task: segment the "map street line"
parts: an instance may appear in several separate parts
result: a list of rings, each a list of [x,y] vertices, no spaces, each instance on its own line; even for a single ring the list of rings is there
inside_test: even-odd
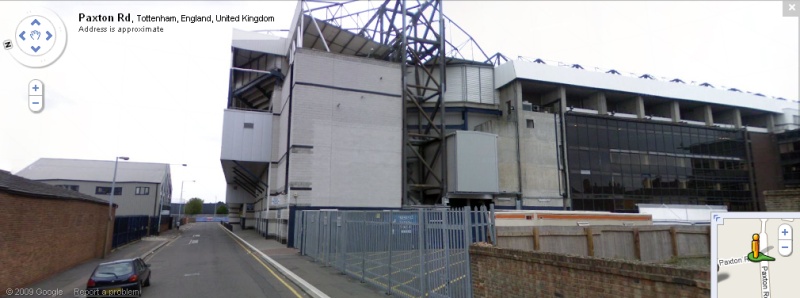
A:
[[[759,270],[761,271],[760,278],[761,282],[760,282],[762,290],[761,293],[762,293],[761,298],[769,298],[770,296],[769,270],[769,261],[762,261],[761,266]],[[759,237],[759,242],[763,242],[763,247],[768,247],[768,241],[766,229],[766,225],[767,219],[761,219],[761,231]]]

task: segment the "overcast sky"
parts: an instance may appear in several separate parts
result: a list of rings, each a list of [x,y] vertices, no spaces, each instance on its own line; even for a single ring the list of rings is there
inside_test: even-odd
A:
[[[111,160],[116,156],[129,156],[131,161],[172,163],[187,163],[188,167],[173,166],[174,202],[180,195],[181,180],[198,180],[185,185],[184,198],[200,197],[207,201],[225,200],[225,183],[219,159],[223,110],[227,102],[231,29],[260,30],[288,28],[296,1],[202,2],[14,2],[0,1],[0,40],[11,39],[18,23],[26,17],[22,9],[32,6],[46,7],[56,12],[65,23],[68,33],[67,47],[61,58],[49,67],[34,70],[20,65],[8,53],[0,53],[0,168],[16,173],[41,157]],[[524,57],[581,64],[585,67],[613,68],[621,71],[709,83],[791,99],[798,99],[798,18],[783,18],[781,2],[523,2],[446,1],[444,7],[445,13],[473,36],[487,53],[501,52],[510,58]],[[107,26],[112,24],[78,23],[80,12],[88,14],[111,14],[122,13],[159,15],[261,14],[275,17],[275,23],[166,24],[164,33],[78,33],[79,26]],[[26,89],[30,79],[41,79],[46,87],[45,110],[39,114],[28,112]]]

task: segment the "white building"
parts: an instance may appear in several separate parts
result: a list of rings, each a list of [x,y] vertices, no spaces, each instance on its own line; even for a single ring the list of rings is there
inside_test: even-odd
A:
[[[132,162],[126,162],[120,161],[118,164],[113,202],[119,205],[116,212],[117,216],[141,215],[152,216],[157,216],[161,210],[168,211],[172,192],[169,164]],[[104,200],[109,200],[115,161],[41,158],[20,171],[16,175],[29,179],[72,190]]]

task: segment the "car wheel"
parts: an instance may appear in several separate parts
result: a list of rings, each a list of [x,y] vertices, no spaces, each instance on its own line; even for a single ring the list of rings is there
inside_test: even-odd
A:
[[[150,285],[150,276],[147,276],[149,277],[145,280],[144,285],[145,287],[149,287]]]

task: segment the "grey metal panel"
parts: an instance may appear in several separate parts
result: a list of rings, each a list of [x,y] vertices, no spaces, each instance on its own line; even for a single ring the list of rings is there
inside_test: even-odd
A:
[[[473,131],[457,131],[448,138],[448,147],[455,147],[455,154],[450,153],[451,159],[456,160],[452,164],[448,162],[450,176],[448,180],[450,192],[461,193],[499,193],[498,168],[497,141],[497,135],[488,133]],[[455,146],[452,146],[450,142],[454,142]]]
[[[450,66],[446,68],[446,84],[445,86],[446,90],[444,94],[444,99],[447,101],[463,101],[464,99],[464,68],[463,66]],[[438,68],[434,70],[434,77],[438,77]]]
[[[272,148],[271,144],[272,128],[272,113],[228,109],[224,112],[221,160],[251,161],[256,162],[269,162]],[[245,128],[245,123],[251,123],[253,128]]]
[[[470,66],[465,68],[465,83],[467,87],[466,92],[465,100],[471,102],[480,102],[480,84],[480,71],[478,67]]]
[[[494,68],[482,67],[484,68],[479,68],[480,72],[480,103],[496,103],[494,96],[495,91],[494,86]]]
[[[456,139],[456,135],[452,134],[446,138],[446,156],[451,157],[447,159],[447,171],[448,175],[447,184],[447,189],[451,192],[457,191],[457,180],[459,174],[457,170],[457,157],[456,153],[458,149]]]

